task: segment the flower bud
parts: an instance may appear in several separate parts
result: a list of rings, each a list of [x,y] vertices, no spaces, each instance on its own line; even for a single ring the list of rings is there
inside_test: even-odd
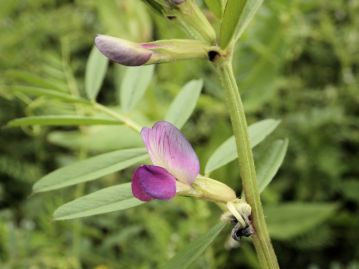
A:
[[[169,40],[162,40],[145,43],[136,43],[114,37],[102,35],[98,35],[95,40],[96,47],[108,58],[117,63],[129,66],[137,66],[149,64],[168,62],[185,59],[202,58],[207,58],[209,52],[214,49],[205,43],[205,42],[193,40],[181,40],[177,39]]]
[[[116,38],[111,36],[102,35],[98,35],[95,39],[95,44],[98,49],[102,53],[111,60],[117,63],[122,64],[128,66],[140,66],[146,64],[151,57],[153,53],[149,50],[142,48],[135,43],[130,42],[125,40]]]

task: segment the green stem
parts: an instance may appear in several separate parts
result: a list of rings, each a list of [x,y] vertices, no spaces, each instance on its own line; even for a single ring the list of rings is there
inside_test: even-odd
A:
[[[252,151],[249,140],[245,113],[234,75],[230,57],[230,59],[219,61],[215,63],[216,69],[222,85],[226,92],[227,103],[229,110],[234,134],[236,141],[238,155],[240,174],[242,180],[243,190],[245,195],[245,199],[252,208],[252,223],[256,232],[252,237],[255,248],[262,268],[275,269],[279,269],[279,267],[275,253],[271,243],[264,216],[260,199],[260,195],[257,184],[256,175]]]
[[[139,124],[124,116],[98,103],[92,103],[92,105],[95,109],[104,113],[122,122],[129,127],[137,132],[140,132],[142,128]]]

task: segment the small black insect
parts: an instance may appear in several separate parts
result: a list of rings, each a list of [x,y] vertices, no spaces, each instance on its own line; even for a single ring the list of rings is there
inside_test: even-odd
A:
[[[253,227],[249,224],[245,227],[243,228],[240,223],[237,223],[232,230],[231,235],[234,240],[239,241],[240,241],[241,237],[247,237],[251,236],[254,232]]]
[[[224,214],[224,219],[234,225],[234,226],[231,232],[231,236],[235,241],[240,242],[241,237],[247,237],[251,236],[254,232],[254,228],[251,224],[250,217],[245,217],[241,214],[242,220],[243,221],[238,221],[238,219],[233,215],[228,212]]]

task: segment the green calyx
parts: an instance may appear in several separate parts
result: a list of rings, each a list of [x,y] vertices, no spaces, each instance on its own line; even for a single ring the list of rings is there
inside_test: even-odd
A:
[[[201,199],[211,201],[217,203],[223,203],[225,204],[236,199],[236,194],[232,188],[221,182],[211,178],[205,177],[200,175],[196,179],[191,185],[184,184],[177,181],[177,193],[178,195],[195,197]]]

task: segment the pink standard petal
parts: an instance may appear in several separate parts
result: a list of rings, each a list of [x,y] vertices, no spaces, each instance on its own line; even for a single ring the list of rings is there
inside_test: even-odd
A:
[[[177,128],[169,122],[163,121],[159,121],[151,128],[142,128],[141,135],[145,144],[153,164],[159,166],[163,167],[183,183],[188,184],[192,184],[198,175],[200,167],[198,158],[191,145]]]
[[[135,197],[142,201],[149,201],[153,199],[166,200],[173,198],[176,194],[176,181],[175,177],[171,175],[168,171],[161,167],[150,165],[143,165],[136,169],[133,175],[132,180],[132,192]]]

